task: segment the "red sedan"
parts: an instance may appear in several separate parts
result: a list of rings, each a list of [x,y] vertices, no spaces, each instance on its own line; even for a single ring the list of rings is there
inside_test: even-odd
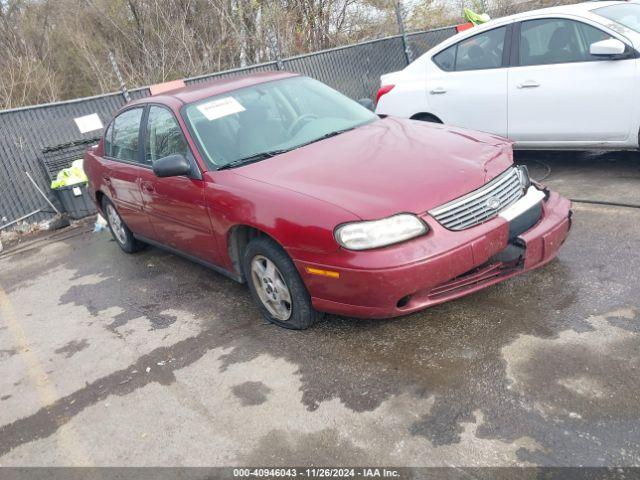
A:
[[[495,136],[446,126],[388,117],[382,118],[316,80],[287,73],[268,73],[193,86],[133,102],[118,112],[98,146],[84,155],[92,197],[107,219],[115,241],[129,254],[146,244],[157,245],[208,266],[248,286],[263,315],[278,326],[306,329],[324,312],[360,317],[381,318],[402,315],[474,292],[515,275],[544,265],[555,257],[570,228],[570,201],[529,180],[527,169],[513,166],[511,142]]]

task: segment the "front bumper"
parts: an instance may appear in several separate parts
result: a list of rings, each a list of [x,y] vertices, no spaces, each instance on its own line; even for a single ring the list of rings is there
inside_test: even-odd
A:
[[[485,223],[463,231],[453,232],[445,229],[429,216],[423,217],[431,229],[427,235],[402,244],[373,251],[355,252],[343,250],[329,258],[317,259],[309,256],[294,260],[312,298],[313,305],[317,310],[341,315],[366,318],[390,318],[410,313],[472,293],[521,273],[543,266],[554,258],[567,237],[571,224],[570,200],[550,191],[542,204],[542,214],[537,224],[510,240],[510,223],[502,217],[497,217]],[[338,272],[339,278],[331,278],[310,273],[309,270]],[[521,254],[514,260],[503,253],[517,248]]]

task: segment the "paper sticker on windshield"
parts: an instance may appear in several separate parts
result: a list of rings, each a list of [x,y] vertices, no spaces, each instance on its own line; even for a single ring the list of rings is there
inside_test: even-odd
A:
[[[245,109],[234,97],[227,97],[215,100],[198,105],[197,108],[209,121],[215,120],[229,115],[245,111]]]

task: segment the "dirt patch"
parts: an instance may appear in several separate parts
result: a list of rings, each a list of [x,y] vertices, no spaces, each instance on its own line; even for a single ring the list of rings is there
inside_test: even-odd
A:
[[[60,354],[64,354],[65,358],[69,358],[88,347],[89,345],[87,338],[80,340],[73,340],[69,342],[65,345],[55,350],[55,353]]]

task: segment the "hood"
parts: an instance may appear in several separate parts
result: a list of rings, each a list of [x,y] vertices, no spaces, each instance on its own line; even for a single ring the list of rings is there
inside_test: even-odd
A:
[[[388,117],[345,133],[263,161],[234,169],[236,174],[284,188],[331,203],[351,212],[362,219],[376,219],[402,212],[423,213],[478,188],[508,168],[512,163],[512,150],[510,141],[496,136],[430,123]]]

